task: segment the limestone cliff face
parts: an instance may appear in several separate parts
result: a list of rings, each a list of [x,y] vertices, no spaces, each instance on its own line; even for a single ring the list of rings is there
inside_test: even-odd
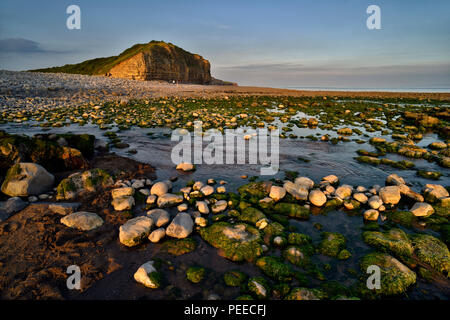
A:
[[[159,42],[155,44],[147,46],[135,54],[113,66],[107,73],[107,75],[116,78],[123,78],[141,80],[158,80],[175,81],[187,83],[192,83],[207,84],[211,82],[210,65],[209,61],[196,54],[192,54],[170,43]]]

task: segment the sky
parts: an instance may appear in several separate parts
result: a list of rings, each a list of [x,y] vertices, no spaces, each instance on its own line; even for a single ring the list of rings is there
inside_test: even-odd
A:
[[[281,87],[392,88],[450,88],[450,1],[400,0],[379,1],[347,0],[238,0],[168,0],[148,1],[94,0],[88,1],[42,0],[38,1],[2,0],[0,4],[0,69],[23,70],[75,63],[94,58],[117,55],[134,44],[158,40],[170,42],[188,51],[200,54],[211,62],[211,72],[214,77],[244,85]],[[68,30],[66,7],[75,4],[81,8],[81,30]],[[368,5],[379,5],[381,12],[381,30],[369,30],[366,25]]]

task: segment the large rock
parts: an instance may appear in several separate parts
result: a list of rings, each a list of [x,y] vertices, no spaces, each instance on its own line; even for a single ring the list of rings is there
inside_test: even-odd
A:
[[[114,181],[108,173],[101,169],[96,168],[80,173],[76,173],[71,175],[67,178],[61,181],[57,188],[57,200],[70,200],[75,198],[84,193],[96,192],[102,188],[105,188],[113,185]]]
[[[371,253],[361,258],[360,264],[361,272],[368,277],[372,274],[366,272],[370,266],[379,266],[381,274],[380,281],[380,288],[376,290],[372,290],[364,289],[369,291],[369,294],[375,294],[385,296],[390,296],[402,294],[406,292],[408,288],[416,282],[416,274],[406,266],[390,255],[382,253]],[[366,289],[366,282],[361,285]]]
[[[386,185],[406,185],[406,183],[404,179],[396,174],[390,174],[386,179]]]
[[[195,170],[195,166],[191,163],[181,163],[176,166],[177,171],[178,170],[181,170],[186,172],[189,171],[193,171]]]
[[[422,202],[416,202],[410,210],[415,216],[425,217],[429,216],[434,213],[434,209],[430,204]]]
[[[384,204],[395,205],[399,203],[401,199],[401,195],[399,187],[395,186],[388,186],[380,189],[379,193],[380,197]]]
[[[66,215],[77,211],[77,210],[81,205],[81,203],[77,202],[73,203],[55,203],[49,204],[49,210],[55,213],[62,215]]]
[[[343,185],[339,187],[338,187],[335,192],[335,196],[336,196],[343,200],[351,196],[353,189],[353,187],[349,185]]]
[[[314,181],[311,179],[307,177],[297,177],[294,182],[295,182],[296,185],[303,186],[307,188],[309,190],[313,188],[314,186]]]
[[[286,194],[286,189],[282,188],[284,187],[275,186],[271,186],[270,192],[268,196],[276,201],[277,201],[281,200]]]
[[[159,228],[160,227],[166,225],[170,220],[170,216],[168,212],[162,209],[154,209],[147,212],[147,216],[152,219],[155,226]]]
[[[362,237],[364,242],[369,245],[373,247],[378,251],[382,252],[386,252],[391,254],[402,259],[407,259],[412,256],[413,252],[413,247],[410,240],[407,235],[403,230],[396,228],[386,231],[382,232],[374,231],[367,231],[363,232]]]
[[[49,190],[53,186],[54,180],[54,176],[46,171],[42,166],[34,163],[17,163],[8,170],[4,181],[1,188],[2,192],[12,197],[19,196],[39,195]]]
[[[79,229],[84,231],[88,231],[100,227],[103,223],[103,219],[95,213],[81,211],[79,212],[72,213],[61,218],[60,222],[68,227],[73,228]]]
[[[171,237],[178,238],[186,238],[192,233],[194,224],[192,219],[190,215],[186,213],[182,212],[177,214],[177,215],[169,225],[166,230],[166,235]]]
[[[312,190],[309,194],[309,201],[314,205],[318,207],[320,207],[324,205],[326,203],[327,199],[326,195],[320,190],[318,189],[314,189],[316,190]]]
[[[434,184],[426,184],[424,188],[425,201],[433,203],[436,202],[441,199],[446,197],[450,197],[448,192],[443,186]]]
[[[175,206],[183,202],[184,199],[182,195],[179,195],[167,193],[158,197],[157,202],[158,207],[163,208],[168,207]]]
[[[161,278],[154,265],[154,261],[149,261],[142,265],[141,265],[134,275],[134,279],[139,283],[140,283],[149,288],[155,289],[160,287],[161,283]]]
[[[211,245],[219,250],[218,253],[222,256],[233,261],[255,261],[263,252],[261,245],[261,236],[259,231],[255,227],[242,223],[233,225],[227,222],[217,222],[206,228],[201,228],[199,232],[202,238]]]
[[[131,210],[134,205],[135,205],[135,201],[133,197],[131,196],[120,196],[122,197],[117,197],[113,199],[111,204],[113,205],[114,209],[114,210],[119,211]]]
[[[434,269],[439,272],[443,273],[446,277],[450,277],[450,253],[447,245],[438,239],[430,235],[422,234],[415,234],[411,236],[411,239],[415,254],[420,261],[429,265]]]
[[[164,237],[166,233],[164,228],[159,228],[151,232],[151,233],[148,238],[152,243],[156,243],[160,241]]]
[[[295,184],[290,181],[286,181],[283,186],[285,190],[297,200],[304,201],[306,201],[308,198],[309,191],[307,187]]]
[[[364,212],[364,219],[370,221],[377,221],[379,216],[379,212],[377,210],[373,209],[369,209]]]
[[[26,207],[29,204],[21,199],[22,198],[16,197],[12,197],[7,200],[8,201],[0,202],[0,222],[7,219],[8,218],[13,214],[20,211]]]
[[[220,200],[213,204],[211,208],[213,213],[218,213],[223,211],[226,210],[227,206],[227,201],[225,200]]]
[[[130,187],[125,187],[121,188],[113,189],[111,192],[113,200],[114,199],[121,197],[129,196],[133,196],[134,194],[134,188]]]
[[[167,193],[169,190],[170,189],[168,184],[164,181],[165,182],[158,182],[153,185],[150,192],[152,195],[161,196]]]
[[[138,245],[146,238],[147,238],[150,233],[151,228],[153,224],[153,220],[147,217],[140,216],[142,217],[137,217],[129,220],[119,228],[119,239],[121,243],[129,247]]]

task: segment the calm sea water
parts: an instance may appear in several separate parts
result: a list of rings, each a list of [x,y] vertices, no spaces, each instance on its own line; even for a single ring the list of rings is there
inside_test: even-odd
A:
[[[302,87],[290,86],[288,87],[283,87],[283,89],[308,90],[306,91],[348,91],[367,92],[365,91],[374,92],[411,92],[432,93],[450,93],[450,88],[379,88],[359,87],[361,88],[349,87]]]

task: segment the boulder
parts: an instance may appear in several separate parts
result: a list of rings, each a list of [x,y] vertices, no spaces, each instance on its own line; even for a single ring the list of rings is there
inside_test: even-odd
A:
[[[160,227],[166,225],[170,220],[170,216],[168,212],[162,209],[154,209],[147,212],[147,217],[151,218],[152,219],[155,226],[159,228]]]
[[[335,192],[335,196],[336,196],[343,200],[351,196],[353,189],[353,187],[349,185],[343,185],[339,187],[338,187]]]
[[[379,195],[384,204],[393,205],[395,205],[399,203],[401,199],[401,195],[400,190],[398,186],[387,186],[387,187],[380,188]]]
[[[402,294],[406,292],[408,288],[416,282],[416,274],[406,266],[390,255],[383,253],[371,253],[361,258],[360,264],[361,272],[369,277],[371,273],[367,273],[368,268],[374,265],[379,267],[381,272],[380,282],[380,289],[374,290],[368,290],[372,294],[374,293],[383,296],[390,296]],[[361,285],[366,287],[366,282]]]
[[[325,181],[332,185],[337,185],[339,182],[339,180],[337,176],[333,175],[329,175],[327,176],[322,178],[322,181]]]
[[[383,205],[383,201],[381,200],[379,196],[375,195],[368,200],[368,203],[371,208],[376,210],[380,208],[379,207]]]
[[[304,186],[300,186],[295,184],[290,181],[286,181],[283,186],[285,190],[297,200],[304,201],[308,200],[309,189]]]
[[[157,202],[158,207],[162,208],[171,207],[179,204],[183,202],[184,199],[182,195],[170,194],[171,193],[166,193],[158,197]]]
[[[386,179],[386,185],[406,185],[406,183],[404,179],[396,174],[390,174]]]
[[[113,199],[111,204],[113,205],[114,209],[114,210],[118,211],[131,210],[134,205],[135,205],[135,201],[133,197],[131,196],[122,196]]]
[[[134,279],[139,283],[140,283],[149,288],[155,289],[160,287],[161,283],[161,277],[154,266],[154,261],[149,261],[142,265],[141,265],[134,275]]]
[[[163,228],[159,228],[150,233],[150,234],[148,238],[152,243],[156,243],[160,241],[161,239],[165,237],[165,229]]]
[[[369,209],[364,212],[364,219],[370,221],[377,221],[379,216],[379,212],[377,210],[373,209]]]
[[[450,197],[448,192],[443,186],[434,184],[426,184],[424,188],[424,192],[425,200],[428,202],[434,203],[439,201],[441,199],[446,197]]]
[[[134,194],[134,189],[131,187],[125,187],[121,188],[114,189],[111,191],[112,197],[113,199],[121,197],[129,196],[133,196]]]
[[[196,204],[196,206],[198,210],[201,214],[207,214],[209,213],[209,209],[207,203],[204,201],[197,201]]]
[[[113,185],[114,181],[108,173],[101,169],[96,168],[80,173],[76,173],[71,175],[67,178],[61,181],[57,188],[57,193],[56,200],[71,200],[84,193],[96,192],[102,188],[105,188]]]
[[[177,215],[169,225],[166,230],[166,235],[171,237],[178,238],[186,238],[192,233],[194,224],[192,219],[190,215],[186,213],[182,212],[177,214]]]
[[[60,222],[68,227],[73,228],[79,229],[84,231],[88,231],[100,227],[103,223],[103,219],[96,214],[96,213],[80,211],[81,212],[75,212],[65,216],[61,218]]]
[[[327,199],[326,195],[320,190],[318,189],[314,189],[316,190],[312,190],[309,194],[309,201],[314,205],[318,207],[320,207],[324,205],[326,203]]]
[[[7,201],[1,202],[0,203],[0,222],[7,219],[8,218],[13,214],[22,210],[29,204],[21,199],[22,198],[16,197],[11,197],[13,198],[9,198]]]
[[[71,213],[76,212],[81,205],[81,203],[77,202],[73,203],[55,203],[49,204],[49,210],[55,213],[62,215],[66,215]]]
[[[286,189],[282,188],[284,187],[275,186],[271,186],[270,192],[268,196],[276,201],[277,201],[281,200],[286,194]]]
[[[191,163],[181,163],[176,166],[177,171],[178,170],[181,170],[186,172],[189,171],[193,171],[195,170],[195,166]]]
[[[204,195],[204,196],[208,196],[214,193],[214,187],[213,187],[209,185],[205,185],[207,186],[203,186],[200,190]]]
[[[165,194],[170,190],[169,185],[165,182],[156,182],[152,187],[150,192],[152,195],[161,196]]]
[[[225,200],[219,200],[211,206],[212,212],[214,213],[218,213],[224,211],[227,207],[227,201]]]
[[[54,176],[46,171],[42,166],[34,163],[18,163],[14,165],[7,171],[5,179],[1,187],[2,192],[12,197],[21,196],[38,195],[44,193],[52,188],[54,181]]]
[[[363,193],[355,193],[353,196],[354,199],[364,204],[368,201],[368,197]]]
[[[257,257],[261,256],[263,252],[261,245],[261,236],[259,231],[254,227],[244,223],[234,224],[234,225],[227,222],[216,222],[208,227],[199,229],[199,232],[203,240],[207,242],[214,247],[218,249],[218,254],[233,261],[255,261]]]
[[[137,217],[129,220],[119,228],[119,239],[121,243],[129,247],[138,245],[146,238],[147,238],[150,233],[151,228],[153,224],[153,220],[147,217],[141,216],[142,217]]]
[[[313,188],[314,186],[314,181],[307,177],[297,177],[294,182],[296,185],[305,187],[306,188],[309,190]]]
[[[431,215],[434,213],[434,209],[430,204],[422,202],[416,202],[413,206],[409,211],[413,213],[415,216],[422,217],[426,217]]]

